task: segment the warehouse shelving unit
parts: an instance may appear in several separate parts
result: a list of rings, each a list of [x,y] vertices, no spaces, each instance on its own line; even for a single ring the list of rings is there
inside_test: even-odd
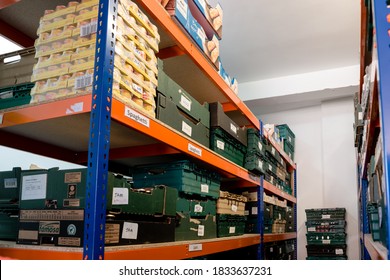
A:
[[[375,154],[375,145],[378,138],[377,131],[381,130],[383,168],[384,180],[384,196],[386,203],[384,211],[387,213],[385,221],[387,222],[387,240],[389,240],[390,228],[389,218],[390,208],[389,198],[390,192],[390,155],[389,151],[390,145],[390,125],[389,121],[390,117],[390,111],[389,107],[390,101],[390,82],[388,78],[390,74],[390,66],[388,62],[390,58],[390,37],[388,32],[390,27],[390,10],[389,1],[383,0],[374,0],[370,1],[361,1],[361,56],[360,60],[361,70],[361,81],[363,80],[365,67],[371,63],[371,78],[369,102],[370,106],[367,113],[369,122],[367,129],[365,140],[366,145],[364,145],[358,157],[359,191],[361,218],[361,257],[363,259],[390,259],[390,255],[389,244],[386,246],[374,240],[369,232],[369,225],[367,207],[366,208],[368,187],[367,181],[368,173],[368,165],[371,155]],[[371,35],[373,36],[372,50],[368,39]],[[360,87],[360,100],[363,88],[362,81]],[[374,30],[372,34],[369,25],[373,25]]]
[[[99,14],[98,40],[96,56],[95,73],[92,95],[83,95],[35,105],[8,109],[0,113],[0,144],[6,146],[88,166],[88,171],[86,205],[90,205],[86,212],[84,248],[71,248],[36,246],[22,246],[7,242],[0,242],[1,254],[13,258],[52,259],[185,259],[255,245],[260,245],[262,240],[266,242],[296,239],[296,233],[274,234],[246,234],[242,236],[204,240],[143,245],[104,247],[105,200],[108,166],[120,167],[152,162],[162,162],[168,157],[189,157],[196,162],[220,173],[224,179],[226,186],[263,188],[260,177],[252,174],[197,142],[174,130],[158,120],[147,117],[117,100],[112,98],[111,91],[114,50],[111,43],[115,38],[115,33],[107,28],[114,28],[118,1],[100,1]],[[222,79],[211,64],[203,54],[156,0],[140,0],[136,3],[145,11],[158,27],[161,37],[159,58],[164,59],[164,70],[177,82],[187,90],[200,102],[222,102],[226,113],[239,125],[260,128],[260,122]],[[268,183],[263,183],[265,189],[296,204],[296,197],[282,192],[277,188]],[[277,144],[273,143],[289,165],[289,169],[295,174],[296,166],[281,149]],[[203,83],[194,83],[193,80],[201,80]],[[294,179],[294,194],[296,194],[296,184]]]

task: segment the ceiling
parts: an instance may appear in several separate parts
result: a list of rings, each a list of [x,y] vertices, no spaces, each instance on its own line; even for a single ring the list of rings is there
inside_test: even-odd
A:
[[[224,11],[223,28],[223,36],[221,42],[221,57],[225,70],[232,76],[236,77],[240,83],[343,67],[359,64],[360,8],[360,1],[352,0],[337,0],[319,1],[297,0],[282,1],[272,0],[244,0],[238,1],[218,0],[208,0],[213,5],[219,1]],[[5,23],[35,40],[39,19],[45,9],[53,9],[57,5],[70,2],[66,0],[22,0],[17,3],[4,8],[0,10],[0,34],[4,32]]]

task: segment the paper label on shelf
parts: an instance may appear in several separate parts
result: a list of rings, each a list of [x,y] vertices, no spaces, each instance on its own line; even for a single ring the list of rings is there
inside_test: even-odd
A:
[[[187,20],[188,8],[188,4],[183,0],[179,0],[177,1],[176,2],[176,9],[181,13],[183,17]]]
[[[188,124],[183,121],[182,122],[182,131],[186,134],[191,137],[192,135],[192,127],[188,125]]]
[[[17,178],[5,178],[4,181],[4,188],[17,188]]]
[[[129,191],[127,188],[113,188],[112,205],[128,205]]]
[[[237,127],[233,124],[231,122],[230,127],[230,129],[235,133],[233,134],[237,134]]]
[[[143,94],[143,88],[140,86],[134,83],[133,82],[132,87],[133,89],[141,94]]]
[[[344,254],[344,253],[343,249],[336,249],[335,252],[336,255],[340,255]]]
[[[189,111],[191,111],[191,102],[192,104],[191,100],[187,98],[183,95],[181,95],[180,103],[183,107]]]
[[[233,205],[232,204],[231,209],[233,212],[237,212],[238,208],[236,205]]]
[[[22,179],[21,196],[21,200],[25,200],[44,199],[46,198],[47,178],[47,174],[40,174],[38,175],[33,175],[23,176]]]
[[[199,156],[202,156],[202,149],[196,147],[190,143],[188,145],[188,151],[189,151]]]
[[[125,239],[137,239],[138,233],[138,224],[136,223],[124,222],[123,227],[122,234],[122,238]]]
[[[252,215],[258,215],[258,208],[256,207],[252,207],[251,209]]]
[[[203,225],[199,225],[198,227],[198,231],[197,235],[203,237],[204,236],[205,226]]]
[[[217,140],[217,148],[218,148],[222,150],[224,150],[225,143],[223,141]]]
[[[202,244],[189,244],[189,246],[188,251],[191,252],[198,251],[202,251]]]
[[[261,143],[261,142],[258,142],[258,147],[260,151],[261,151],[263,147]]]
[[[4,114],[0,114],[0,125],[3,124],[3,118]]]
[[[128,107],[125,107],[125,116],[145,126],[149,128],[150,126],[150,119],[137,112],[132,109]]]
[[[322,244],[331,244],[331,240],[322,240]]]
[[[209,185],[205,184],[201,184],[201,192],[204,193],[209,193]]]
[[[229,227],[229,234],[234,234],[236,230],[236,227]]]
[[[330,219],[330,215],[322,215],[322,219]]]
[[[194,212],[197,213],[201,213],[203,211],[203,207],[199,204],[196,204],[194,207]]]
[[[315,232],[316,231],[316,227],[309,227],[308,230],[308,232]]]
[[[71,107],[66,109],[66,114],[71,114],[81,112],[83,111],[83,107],[84,103],[83,102],[80,102],[76,103],[70,106]]]

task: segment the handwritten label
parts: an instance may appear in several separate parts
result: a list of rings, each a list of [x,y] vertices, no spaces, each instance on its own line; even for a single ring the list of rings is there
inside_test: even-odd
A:
[[[125,116],[147,127],[150,127],[150,119],[135,111],[128,107],[125,107]]]
[[[229,227],[229,234],[234,234],[236,230],[236,228],[234,227]]]
[[[192,135],[192,127],[183,121],[182,122],[182,131],[186,134],[191,137]]]
[[[122,234],[122,238],[125,239],[137,239],[138,233],[138,224],[136,223],[124,222],[123,227]]]
[[[192,104],[191,100],[187,98],[183,95],[181,95],[180,103],[183,107],[189,111],[191,111],[191,102]]]
[[[205,184],[201,184],[201,192],[204,193],[209,193],[209,185]]]
[[[38,175],[31,175],[23,176],[22,179],[21,196],[21,200],[27,200],[44,199],[46,198],[47,178],[47,174],[40,174]]]
[[[129,191],[127,188],[113,188],[112,205],[128,205]]]
[[[223,150],[224,150],[225,143],[223,141],[217,140],[217,148]]]
[[[196,147],[190,143],[188,145],[188,151],[193,153],[201,157],[202,155],[202,149]]]

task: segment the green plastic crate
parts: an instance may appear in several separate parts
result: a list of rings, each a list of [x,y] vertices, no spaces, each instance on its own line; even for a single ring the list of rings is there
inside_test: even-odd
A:
[[[192,218],[190,216],[183,213],[177,213],[177,217],[175,233],[175,241],[194,240],[208,239],[217,237],[217,229],[216,216],[208,215],[204,217],[200,217]]]
[[[342,232],[329,232],[323,233],[311,232],[313,233],[308,233],[306,234],[307,242],[308,245],[317,245],[321,244],[325,245],[342,244],[346,244],[346,233]]]
[[[250,171],[257,174],[265,174],[269,168],[268,164],[264,159],[264,157],[259,156],[259,154],[255,152],[248,152],[245,157],[245,159],[244,168],[245,168]]]
[[[246,152],[246,147],[242,143],[238,141],[219,127],[215,128],[212,128],[210,134],[210,149],[221,155],[227,159],[241,166],[244,166],[244,159]]]
[[[125,179],[117,176],[109,172],[108,181],[107,206],[107,210],[118,211],[125,213],[138,215],[171,216],[176,216],[176,201],[178,197],[178,193],[177,189],[161,185],[148,188],[138,189],[132,188],[129,183],[125,182]]]
[[[216,200],[206,199],[201,200],[197,198],[193,198],[192,196],[184,197],[184,195],[182,195],[177,198],[176,207],[176,211],[179,212],[186,214],[184,215],[188,215],[191,217],[198,217],[210,215],[215,216],[216,214]]]
[[[197,194],[206,197],[210,197],[216,199],[219,197],[220,185],[220,176],[218,173],[199,167],[194,163],[186,160],[165,164],[158,164],[142,166],[133,170],[133,186],[136,188],[144,188],[162,184],[167,186],[176,188],[180,192],[191,194]]]
[[[311,256],[316,257],[314,256],[323,257],[327,257],[325,256],[331,257],[342,256],[346,256],[347,246],[346,244],[340,244],[338,245],[306,245],[307,251],[308,256]]]
[[[10,240],[15,241],[17,238],[18,232],[19,216],[19,212],[17,209],[7,208],[1,208],[0,211],[0,240]]]
[[[222,215],[217,215],[217,233],[218,237],[222,237],[233,236],[242,235],[245,233],[245,229],[246,217],[244,216],[234,215],[220,214]]]
[[[262,137],[257,129],[250,128],[248,129],[247,130],[247,149],[248,153],[256,153],[260,155],[265,155],[266,149],[266,144]]]
[[[286,140],[287,143],[289,143],[294,151],[295,143],[295,135],[291,130],[287,124],[281,124],[283,125],[278,125],[277,127],[279,130],[279,134],[281,138]]]
[[[294,154],[295,156],[294,150],[287,144],[289,143],[284,142],[283,145],[283,149],[287,155],[288,155],[291,160],[294,160]]]
[[[305,209],[307,220],[326,220],[333,219],[331,220],[338,219],[345,220],[345,216],[346,210],[345,208],[318,208],[316,209]]]
[[[31,100],[31,97],[30,92],[34,85],[34,83],[22,83],[24,84],[20,84],[12,86],[4,87],[0,88],[0,110],[23,105],[29,104]]]
[[[320,220],[312,220],[306,222],[307,232],[345,232],[346,222],[345,220],[324,220],[326,221]]]
[[[319,256],[309,256],[305,259],[308,260],[345,260],[349,259],[345,256],[332,256],[334,257],[328,256],[323,256],[325,257]]]
[[[379,232],[380,234],[380,239],[379,241],[385,246],[387,246],[387,222],[387,213],[386,206],[384,202],[384,198],[382,194],[382,197],[379,202],[378,205],[379,227],[380,226]]]
[[[19,203],[21,171],[21,168],[15,167],[10,171],[4,171],[0,172],[0,207],[6,207],[13,206],[18,207]]]

